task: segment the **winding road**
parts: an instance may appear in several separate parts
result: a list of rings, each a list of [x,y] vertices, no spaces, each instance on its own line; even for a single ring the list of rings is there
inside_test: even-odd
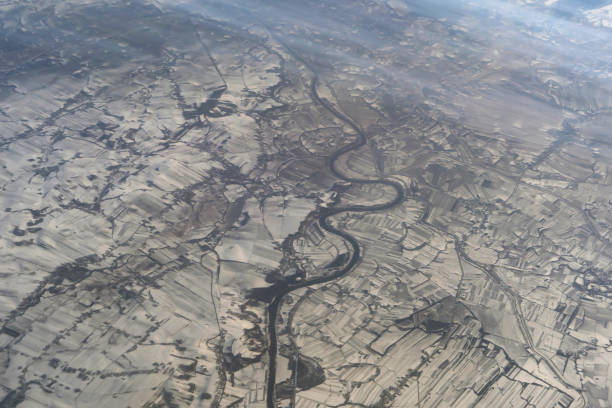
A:
[[[328,275],[316,277],[293,283],[285,287],[275,295],[268,307],[269,368],[267,382],[267,408],[276,408],[276,358],[278,347],[276,324],[279,309],[285,295],[298,289],[314,285],[333,281],[341,278],[353,269],[359,260],[361,252],[357,240],[347,232],[338,229],[330,224],[330,217],[345,212],[368,212],[381,211],[393,207],[404,200],[405,194],[403,185],[397,181],[382,179],[363,179],[345,176],[336,166],[336,161],[340,156],[364,146],[367,142],[366,134],[353,120],[340,112],[328,101],[319,97],[316,89],[318,81],[318,74],[304,59],[292,52],[290,48],[284,45],[292,55],[310,69],[314,76],[311,82],[311,94],[314,101],[323,107],[338,119],[346,124],[356,132],[358,136],[357,140],[342,147],[332,153],[329,159],[329,163],[332,173],[341,180],[355,184],[381,184],[391,187],[395,193],[394,198],[385,203],[373,205],[356,205],[344,207],[325,208],[319,211],[319,223],[323,229],[330,233],[341,237],[348,242],[352,249],[352,255],[349,261],[340,269]]]

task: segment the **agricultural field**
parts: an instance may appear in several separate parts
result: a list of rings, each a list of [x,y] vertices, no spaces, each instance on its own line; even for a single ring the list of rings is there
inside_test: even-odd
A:
[[[612,10],[606,2],[570,0],[414,1],[394,0],[322,1],[7,0],[0,5],[0,407],[423,408],[453,407],[612,408]]]

